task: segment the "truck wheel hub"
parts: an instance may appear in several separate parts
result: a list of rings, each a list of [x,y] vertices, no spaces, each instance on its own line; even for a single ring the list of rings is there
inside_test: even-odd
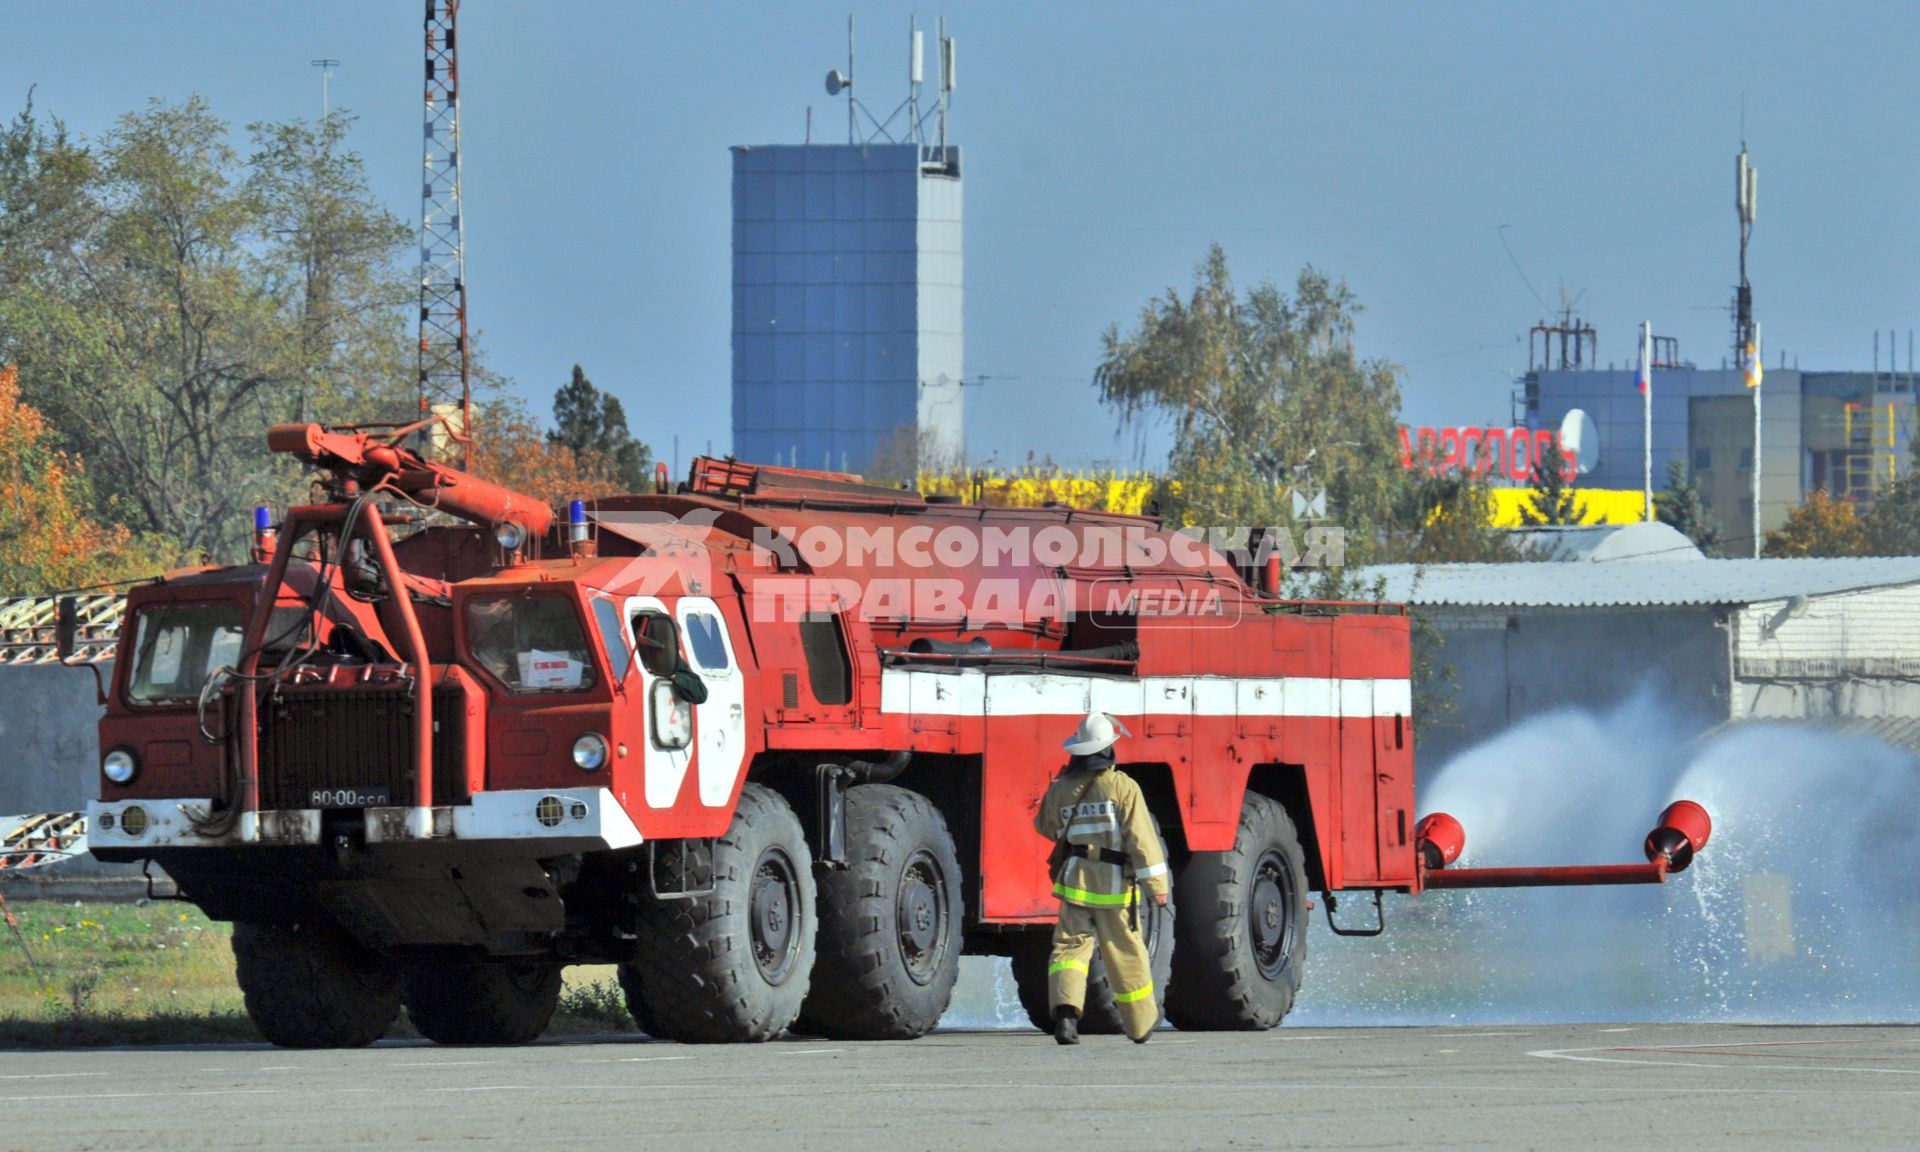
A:
[[[1293,935],[1292,912],[1294,897],[1290,874],[1284,861],[1274,851],[1267,851],[1257,861],[1250,891],[1249,921],[1256,964],[1264,977],[1270,980],[1280,979],[1289,960]]]
[[[923,985],[932,979],[945,957],[947,904],[944,884],[937,866],[930,855],[921,849],[910,858],[902,875],[896,906],[896,922],[902,958],[909,978]]]
[[[798,900],[798,888],[791,861],[778,849],[769,849],[761,858],[755,870],[751,891],[749,931],[756,965],[769,984],[780,985],[791,974],[800,941],[793,930],[794,908]]]

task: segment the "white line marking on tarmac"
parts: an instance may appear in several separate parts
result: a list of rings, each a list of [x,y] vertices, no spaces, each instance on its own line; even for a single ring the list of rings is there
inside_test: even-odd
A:
[[[1458,1033],[1446,1034],[1431,1034],[1429,1038],[1459,1038],[1523,1036],[1532,1035],[1532,1032],[1518,1032],[1497,1031],[1493,1032]]]
[[[62,1073],[16,1074],[0,1075],[0,1080],[26,1080],[64,1078],[101,1077],[111,1074],[106,1072],[70,1072]]]
[[[578,1063],[628,1063],[674,1061],[691,1060],[691,1056],[678,1055],[680,1056],[662,1056],[588,1059],[574,1061]]]
[[[1580,1055],[1574,1053],[1591,1052],[1620,1051],[1614,1048],[1582,1048],[1578,1049],[1531,1051],[1525,1054],[1537,1058],[1646,1067],[1678,1067],[1720,1070],[1768,1070],[1826,1072],[1850,1072],[1920,1076],[1920,1069],[1868,1068],[1830,1065],[1738,1064],[1719,1064],[1666,1060],[1646,1060]],[[1691,1046],[1674,1046],[1684,1049]],[[1658,1051],[1651,1048],[1646,1051]]]
[[[1510,1085],[1422,1084],[1395,1082],[1393,1087],[1433,1092],[1486,1092],[1631,1093],[1754,1095],[1813,1095],[1830,1096],[1837,1091],[1870,1096],[1920,1096],[1920,1090],[1893,1089],[1883,1090],[1816,1088],[1749,1089],[1745,1088],[1655,1085],[1649,1086],[1616,1087],[1587,1085]],[[1033,1090],[1057,1093],[1059,1086],[1047,1083],[867,1082],[842,1088],[821,1085],[809,1086],[807,1092],[853,1093],[882,1089],[915,1089],[925,1091]],[[1261,1088],[1288,1091],[1358,1090],[1378,1094],[1382,1082],[1376,1081],[1328,1084],[1310,1083],[1260,1082]],[[1140,1090],[1144,1084],[1074,1085],[1075,1089],[1090,1088],[1121,1090]],[[1193,1087],[1189,1082],[1180,1087]]]
[[[483,1092],[508,1090],[513,1091],[530,1091],[532,1087],[525,1085],[494,1085],[492,1086],[480,1086],[448,1087],[429,1089],[428,1091],[445,1093],[460,1092]]]
[[[846,1049],[826,1048],[812,1049],[772,1053],[773,1055],[784,1056],[808,1056],[813,1055],[843,1053]]]
[[[427,1061],[425,1062],[396,1062],[388,1065],[392,1067],[457,1067],[480,1066],[494,1066],[504,1063],[504,1061]]]
[[[239,1094],[284,1094],[291,1090],[277,1089],[232,1088],[228,1089],[182,1090],[159,1092],[139,1092],[93,1093],[81,1095],[45,1095],[0,1097],[0,1102],[19,1102],[114,1099],[169,1098],[184,1096],[213,1096]],[[362,1089],[333,1089],[330,1091],[371,1092],[379,1089],[366,1088]]]
[[[1635,1031],[1633,1027],[1619,1027],[1615,1028],[1608,1028],[1597,1030],[1602,1033],[1623,1033]]]

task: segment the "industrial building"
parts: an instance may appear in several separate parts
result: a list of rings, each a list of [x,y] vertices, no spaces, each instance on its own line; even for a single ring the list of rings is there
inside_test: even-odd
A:
[[[747,461],[860,472],[879,464],[910,473],[918,463],[958,461],[962,452],[964,363],[961,163],[959,146],[906,142],[733,148],[733,454]]]
[[[1908,732],[1920,710],[1920,557],[1808,559],[1709,559],[1692,549],[1672,530],[1658,524],[1581,530],[1539,552],[1557,559],[1501,565],[1382,566],[1365,575],[1385,579],[1387,599],[1407,602],[1427,626],[1420,641],[1423,690],[1442,693],[1451,705],[1418,732],[1419,763],[1436,769],[1456,754],[1529,718],[1567,707],[1604,712],[1638,691],[1652,690],[1697,732],[1752,719],[1844,722],[1879,732]]]
[[[1764,530],[1776,530],[1811,491],[1822,490],[1839,499],[1870,501],[1875,487],[1907,472],[1917,390],[1911,373],[1806,370],[1770,366],[1764,373],[1762,523]],[[1748,541],[1752,518],[1753,394],[1736,368],[1707,369],[1656,360],[1652,373],[1652,447],[1654,488],[1663,487],[1670,461],[1683,460],[1728,540]],[[1580,409],[1593,418],[1599,444],[1582,450],[1582,486],[1606,489],[1639,489],[1643,474],[1643,401],[1632,369],[1555,367],[1530,370],[1521,380],[1516,399],[1527,427],[1557,429],[1570,411]]]

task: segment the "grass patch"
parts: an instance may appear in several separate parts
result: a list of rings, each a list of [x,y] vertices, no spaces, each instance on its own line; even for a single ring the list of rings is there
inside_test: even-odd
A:
[[[40,902],[11,903],[38,970],[37,976],[10,931],[0,935],[0,1047],[37,1047],[252,1042],[262,1039],[247,1016],[235,978],[229,925],[208,920],[196,907],[175,901],[140,904]],[[612,965],[567,968],[565,987],[548,1035],[573,1035],[636,1030],[625,1008]],[[403,1012],[389,1035],[396,1038],[416,1037]]]

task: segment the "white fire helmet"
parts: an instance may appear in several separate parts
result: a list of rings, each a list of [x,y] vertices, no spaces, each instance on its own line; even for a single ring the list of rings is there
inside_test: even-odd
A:
[[[1107,713],[1095,712],[1088,715],[1082,722],[1074,735],[1064,742],[1063,747],[1069,754],[1079,756],[1089,755],[1108,749],[1122,736],[1131,736],[1131,732]]]

